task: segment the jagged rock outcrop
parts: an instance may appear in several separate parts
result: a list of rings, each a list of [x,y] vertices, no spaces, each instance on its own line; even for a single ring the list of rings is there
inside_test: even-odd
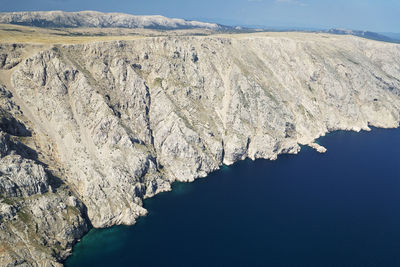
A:
[[[309,145],[309,146],[317,151],[317,152],[322,153],[326,153],[327,151],[328,150],[324,147],[316,143],[312,143],[310,144]]]
[[[357,37],[291,33],[224,36],[143,38],[132,41],[118,41],[71,45],[57,45],[28,57],[9,70],[10,101],[15,101],[21,111],[21,121],[32,134],[27,143],[35,153],[14,148],[22,145],[14,144],[9,132],[1,135],[0,151],[2,156],[0,163],[2,173],[0,187],[12,199],[1,203],[1,240],[10,240],[15,231],[11,222],[19,224],[26,214],[25,226],[18,229],[19,240],[29,240],[28,244],[15,246],[12,253],[6,252],[0,262],[15,263],[23,259],[28,263],[36,262],[45,254],[47,260],[59,260],[66,256],[72,243],[85,232],[90,223],[97,227],[106,227],[115,224],[134,224],[137,217],[147,213],[142,204],[142,199],[169,189],[172,181],[192,181],[217,169],[223,164],[229,164],[247,157],[273,159],[282,153],[297,153],[300,149],[299,144],[315,146],[314,140],[327,132],[337,130],[368,130],[369,126],[384,127],[397,127],[400,119],[400,45],[361,40]],[[44,254],[30,249],[31,244],[48,249]],[[30,221],[35,223],[39,230],[32,230]],[[22,198],[17,205],[13,202],[17,196]],[[56,188],[52,186],[56,180],[62,184]]]
[[[0,178],[0,193],[4,198],[13,197],[26,197],[37,194],[45,194],[48,190],[48,178],[42,166],[36,164],[31,160],[22,158],[20,155],[11,155],[7,157],[3,157],[0,161],[0,171],[2,174]]]
[[[0,266],[12,266],[16,265],[29,266],[57,266],[69,253],[73,244],[89,229],[89,223],[86,216],[86,208],[61,181],[51,173],[43,163],[39,161],[36,151],[26,145],[31,138],[31,133],[17,117],[22,116],[22,112],[12,99],[12,95],[3,84],[1,88],[0,115],[0,244]]]
[[[22,55],[22,50],[24,46],[20,44],[11,44],[13,45],[7,44],[0,44],[0,52],[1,50],[0,57],[0,69],[10,69],[14,67],[18,64],[20,63]]]

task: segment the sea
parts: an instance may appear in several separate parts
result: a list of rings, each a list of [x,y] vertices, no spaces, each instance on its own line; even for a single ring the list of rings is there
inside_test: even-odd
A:
[[[174,183],[172,192],[165,192],[144,201],[144,206],[149,212],[147,216],[140,218],[134,226],[117,226],[106,229],[93,229],[74,246],[73,253],[65,262],[66,267],[83,266],[273,266],[338,267],[355,266],[400,266],[400,129],[374,129],[369,132],[363,131],[358,133],[341,131],[330,133],[316,141],[328,149],[327,153],[321,154],[308,147],[303,147],[298,155],[280,155],[277,160],[243,160],[231,166],[224,166],[219,170],[192,183]]]

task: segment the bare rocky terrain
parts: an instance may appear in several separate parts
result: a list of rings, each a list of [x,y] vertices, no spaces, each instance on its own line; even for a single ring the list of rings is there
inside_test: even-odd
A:
[[[140,37],[130,40],[100,40],[70,44],[44,44],[34,39],[29,43],[0,42],[0,266],[57,266],[68,256],[74,243],[92,227],[107,227],[117,224],[134,224],[137,218],[146,214],[141,200],[169,190],[173,181],[192,181],[220,168],[246,158],[276,159],[281,153],[298,153],[302,145],[309,145],[321,152],[326,150],[313,142],[316,138],[335,130],[368,130],[371,126],[389,128],[398,127],[400,119],[400,45],[367,40],[351,36],[308,33],[254,33],[250,34],[215,34],[207,36],[182,36]]]
[[[189,29],[198,28],[205,28],[217,30],[221,27],[214,23],[210,23],[195,21],[191,21],[175,18],[168,18],[160,15],[142,16],[120,13],[105,13],[94,11],[66,12],[62,11],[47,11],[43,12],[39,11],[29,11],[27,12],[7,12],[9,13],[0,12],[0,23],[10,24],[25,25],[41,27],[81,27],[110,28],[136,28],[159,29],[166,29],[168,30],[180,28],[185,28]]]

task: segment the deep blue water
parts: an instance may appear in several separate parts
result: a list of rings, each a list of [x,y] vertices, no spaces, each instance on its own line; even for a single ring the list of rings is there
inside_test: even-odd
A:
[[[327,154],[320,154],[306,147],[297,155],[282,155],[275,161],[260,160],[254,161],[246,160],[229,167],[225,167],[203,179],[187,184],[175,183],[172,192],[167,192],[145,201],[144,206],[149,210],[149,215],[140,219],[136,225],[130,227],[122,226],[99,230],[94,228],[74,248],[73,255],[66,262],[67,266],[263,266],[388,266],[400,266],[400,130],[389,130],[375,129],[371,132],[336,132],[320,139],[319,143],[328,148]]]

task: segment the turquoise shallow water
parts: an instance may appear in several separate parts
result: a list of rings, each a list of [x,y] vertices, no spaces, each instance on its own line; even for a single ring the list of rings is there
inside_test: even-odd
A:
[[[149,215],[140,219],[134,227],[119,226],[108,229],[93,229],[75,247],[72,255],[66,262],[66,266],[299,266],[400,266],[400,156],[400,130],[373,129],[370,133],[336,132],[317,141],[328,148],[327,154],[319,154],[306,147],[297,155],[282,155],[275,161],[260,160],[254,161],[246,160],[229,167],[225,167],[203,179],[188,184],[174,183],[172,192],[167,192],[145,201],[144,206],[149,210]]]

